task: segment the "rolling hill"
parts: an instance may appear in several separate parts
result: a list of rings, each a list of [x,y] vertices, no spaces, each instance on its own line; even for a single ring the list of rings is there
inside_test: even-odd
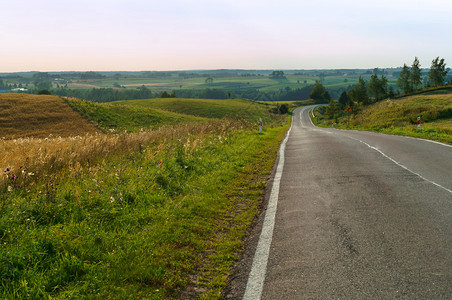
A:
[[[0,94],[0,138],[10,139],[24,137],[36,137],[43,138],[51,135],[64,137],[82,135],[99,132],[99,129],[93,124],[74,111],[59,97],[47,95],[36,95],[7,93],[5,94]]]

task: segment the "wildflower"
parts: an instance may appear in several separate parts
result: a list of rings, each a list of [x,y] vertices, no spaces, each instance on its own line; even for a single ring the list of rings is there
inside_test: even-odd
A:
[[[13,187],[12,186],[8,186],[7,190],[9,191],[7,192],[12,192],[13,191]]]
[[[18,178],[17,175],[13,174],[11,176],[11,180],[14,180]]]
[[[5,173],[10,172],[10,169],[8,168],[3,172]]]

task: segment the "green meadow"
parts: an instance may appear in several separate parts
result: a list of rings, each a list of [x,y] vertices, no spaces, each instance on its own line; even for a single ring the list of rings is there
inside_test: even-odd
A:
[[[252,101],[237,99],[218,100],[210,99],[194,99],[172,98],[158,98],[156,99],[134,100],[120,101],[112,102],[113,105],[129,105],[133,107],[140,107],[140,109],[158,109],[180,114],[206,118],[229,118],[257,122],[258,118],[262,118],[266,121],[270,121],[271,118],[268,112],[272,105],[257,103]]]
[[[156,98],[157,105],[148,101],[124,104],[94,104],[83,101],[59,99],[62,104],[68,105],[105,133],[73,137],[23,138],[0,141],[0,150],[6,155],[1,165],[0,192],[0,299],[61,299],[65,298],[112,299],[221,299],[233,265],[240,254],[247,231],[258,213],[265,187],[280,143],[289,125],[288,116],[270,113],[271,107],[239,100],[218,102],[207,100],[191,104],[201,106],[200,111],[187,111],[184,106]],[[266,119],[263,134],[257,132],[256,119],[261,116]]]

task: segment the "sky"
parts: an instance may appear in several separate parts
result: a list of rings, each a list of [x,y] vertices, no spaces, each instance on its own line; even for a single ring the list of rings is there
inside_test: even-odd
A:
[[[438,56],[445,59],[448,67],[452,66],[452,0],[372,0],[326,0],[318,1],[292,0],[167,0],[163,1],[147,0],[0,0],[0,72],[47,71],[129,71],[224,69],[321,69],[386,68],[412,64],[414,58],[418,57],[423,68],[429,68],[432,60]]]

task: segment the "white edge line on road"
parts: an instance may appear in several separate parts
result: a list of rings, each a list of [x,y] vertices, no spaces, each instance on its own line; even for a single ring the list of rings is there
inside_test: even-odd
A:
[[[261,298],[267,267],[267,265],[272,239],[279,194],[280,183],[284,165],[285,157],[284,158],[285,147],[291,131],[292,125],[291,126],[280,146],[279,155],[279,160],[275,174],[265,216],[262,230],[254,256],[252,265],[243,299],[246,300],[257,300]]]
[[[436,144],[443,146],[450,147],[452,147],[452,145],[447,144],[440,142],[432,140],[425,139],[421,138],[412,137],[408,136],[401,136],[409,139],[412,139],[419,140],[423,141]]]
[[[372,146],[365,142],[361,140],[348,136],[347,137],[358,141],[364,144],[370,148],[378,152],[385,157],[397,165],[415,175],[419,177],[423,180],[428,182],[440,188],[441,188],[450,193],[452,193],[452,190],[449,189],[437,183],[426,178],[420,174],[413,171],[408,168],[387,155],[383,152],[377,148]],[[402,137],[412,139],[419,140],[436,144],[443,146],[450,147],[452,147],[452,145],[450,145],[436,141],[419,138],[406,136],[399,136]],[[354,131],[356,130],[352,130],[338,129],[334,128],[335,130],[346,131]],[[370,132],[369,133],[386,135],[388,134]],[[313,123],[311,119],[312,118],[309,118],[312,124],[316,127]],[[324,131],[327,132],[329,131]]]
[[[332,128],[322,127],[320,128],[326,129],[330,129],[349,132],[366,132],[372,134],[378,135],[395,136],[401,137],[409,139],[420,140],[422,141],[431,143],[436,144],[447,147],[452,147],[452,145],[447,144],[433,140],[431,140],[420,138],[408,136],[400,135],[394,135],[378,132],[366,131],[362,131],[350,129]],[[319,127],[314,124],[310,116],[309,117],[310,121],[313,126],[319,128]],[[311,110],[314,117],[314,111],[315,107],[311,109]]]
[[[430,183],[445,190],[450,193],[452,193],[452,190],[449,189],[437,183],[426,178],[418,173],[416,173],[387,155],[383,152],[377,148],[372,146],[365,142],[361,140],[355,139],[364,144],[370,148],[378,152],[385,157],[397,165],[404,169],[421,178],[421,179]]]

